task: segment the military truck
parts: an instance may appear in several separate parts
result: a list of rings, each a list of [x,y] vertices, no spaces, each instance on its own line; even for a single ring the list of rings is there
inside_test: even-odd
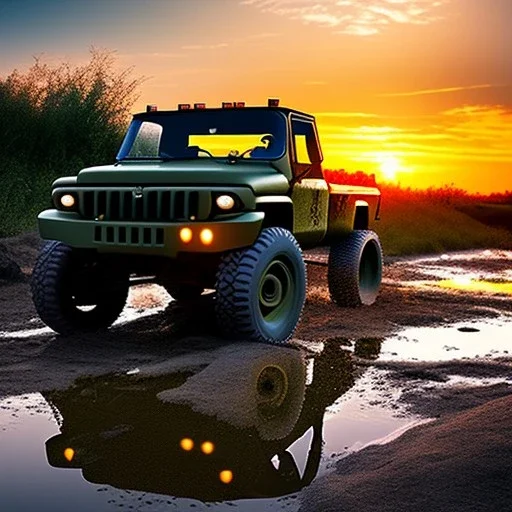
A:
[[[83,169],[76,176],[59,178],[52,185],[53,208],[42,212],[38,217],[40,236],[45,240],[33,272],[32,295],[39,316],[51,329],[64,334],[108,328],[124,309],[130,285],[137,276],[151,276],[157,284],[163,285],[175,300],[192,304],[206,290],[214,290],[215,317],[222,334],[234,338],[282,344],[291,338],[301,316],[306,296],[306,269],[302,249],[329,246],[327,280],[331,299],[340,306],[352,307],[373,304],[378,293],[382,274],[382,250],[377,234],[369,228],[371,220],[379,218],[380,194],[378,188],[326,183],[321,164],[323,159],[314,116],[278,105],[279,101],[271,98],[266,106],[246,107],[244,102],[224,102],[220,108],[206,108],[205,103],[179,104],[177,110],[161,111],[149,104],[146,111],[134,115],[114,164]]]

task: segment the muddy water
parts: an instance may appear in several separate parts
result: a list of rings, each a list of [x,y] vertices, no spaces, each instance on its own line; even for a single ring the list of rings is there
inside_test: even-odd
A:
[[[395,336],[390,337],[384,342],[379,360],[443,361],[458,359],[507,357],[512,353],[512,320],[509,316],[500,318],[483,321],[464,322],[442,327],[422,327],[405,329]]]
[[[0,400],[0,493],[4,510],[98,511],[119,510],[172,510],[205,509],[230,510],[234,504],[245,510],[297,510],[299,491],[331,467],[336,460],[369,444],[389,441],[424,419],[405,414],[398,399],[401,390],[388,386],[386,372],[376,367],[356,364],[354,354],[369,361],[492,358],[508,353],[506,334],[512,326],[509,319],[504,318],[483,323],[466,323],[438,329],[409,329],[387,339],[353,340],[341,347],[327,342],[316,346],[284,348],[246,344],[225,345],[192,365],[187,357],[164,364],[134,368],[124,374],[80,378],[66,390],[10,397]]]

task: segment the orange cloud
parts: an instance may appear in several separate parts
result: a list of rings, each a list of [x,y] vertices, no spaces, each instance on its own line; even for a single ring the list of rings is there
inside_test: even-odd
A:
[[[342,27],[337,33],[361,36],[366,36],[380,33],[384,26],[392,24],[403,24],[424,25],[432,23],[441,19],[440,8],[450,2],[450,0],[438,0],[434,2],[430,0],[367,0],[363,2],[359,0],[317,0],[313,3],[309,0],[242,0],[240,4],[255,6],[262,11],[301,21],[306,24],[315,24],[327,27]]]
[[[486,84],[481,84],[477,85],[463,86],[440,88],[436,89],[427,89],[414,91],[393,93],[384,93],[376,95],[379,97],[405,97],[425,95],[446,93],[462,91],[482,89],[486,89],[495,87],[499,87],[498,85]]]
[[[503,105],[463,105],[427,117],[423,116],[405,118],[377,116],[373,125],[368,123],[369,118],[358,118],[357,113],[330,113],[326,116],[317,116],[326,168],[344,168],[350,170],[362,169],[366,171],[379,173],[379,159],[387,155],[400,161],[403,181],[406,185],[421,186],[440,185],[454,181],[456,176],[458,186],[474,190],[495,190],[499,188],[512,188],[512,177],[508,170],[512,164],[512,111]]]

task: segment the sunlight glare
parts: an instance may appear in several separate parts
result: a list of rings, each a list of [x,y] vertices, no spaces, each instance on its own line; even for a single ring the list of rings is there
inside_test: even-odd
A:
[[[385,155],[380,160],[380,170],[384,178],[389,181],[393,181],[396,180],[397,174],[400,168],[400,164],[399,160],[395,157],[391,155]]]

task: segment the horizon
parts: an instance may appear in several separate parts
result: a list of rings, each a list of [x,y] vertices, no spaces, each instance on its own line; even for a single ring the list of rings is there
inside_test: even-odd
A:
[[[512,3],[507,0],[370,0],[364,4],[353,0],[179,0],[174,2],[125,0],[121,8],[114,0],[79,2],[75,0],[0,0],[0,78],[5,78],[13,69],[28,70],[35,55],[51,65],[66,62],[77,66],[88,60],[91,46],[115,51],[119,68],[133,67],[135,76],[145,76],[133,112],[144,110],[145,104],[157,104],[160,109],[174,109],[178,103],[206,102],[207,106],[217,106],[223,101],[245,101],[247,105],[266,105],[268,97],[279,97],[281,105],[311,113],[316,117],[324,158],[323,168],[375,174],[378,182],[388,181],[415,188],[450,186],[484,194],[512,190],[512,68],[509,64],[512,35],[506,28],[512,12]]]

